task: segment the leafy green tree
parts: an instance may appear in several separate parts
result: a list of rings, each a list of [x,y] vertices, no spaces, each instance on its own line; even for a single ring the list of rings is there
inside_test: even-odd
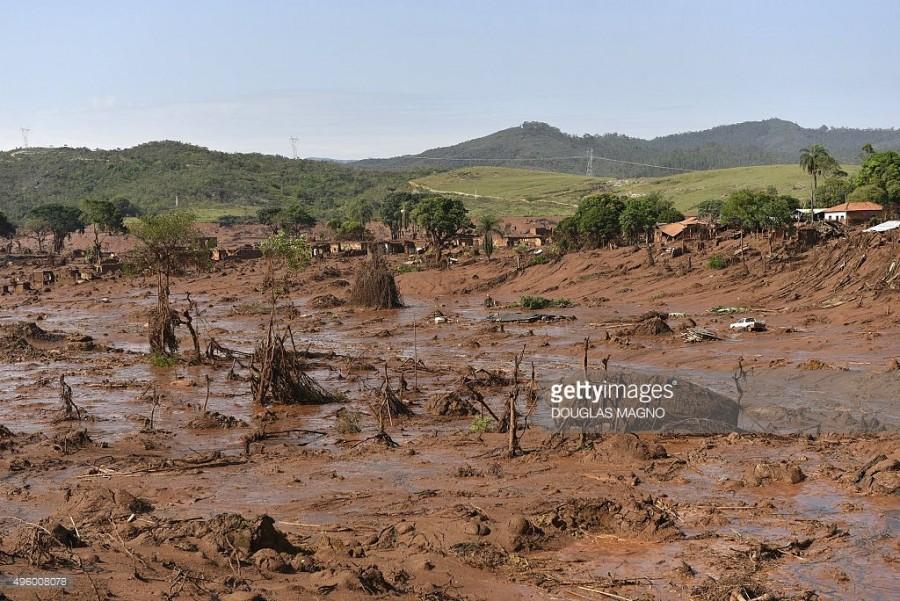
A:
[[[613,194],[603,193],[583,198],[574,215],[561,221],[554,231],[554,240],[563,252],[571,250],[597,248],[618,238],[620,231],[620,217],[624,208],[624,203],[622,198]]]
[[[334,237],[338,240],[367,240],[373,238],[372,234],[366,229],[365,225],[357,221],[351,220],[342,220],[338,217],[329,221],[328,226],[332,230]]]
[[[296,200],[292,200],[282,207],[271,205],[261,208],[257,212],[257,221],[261,224],[270,226],[274,234],[280,230],[293,233],[296,233],[304,228],[315,226],[316,220],[300,202]]]
[[[81,218],[81,213],[78,208],[56,203],[52,203],[36,207],[29,212],[28,219],[28,227],[36,232],[41,231],[52,235],[52,252],[57,255],[62,251],[66,238],[73,233],[84,231],[84,224]]]
[[[347,220],[359,222],[364,225],[369,223],[373,218],[375,214],[375,208],[372,202],[363,198],[356,198],[351,200],[345,205],[344,212]]]
[[[244,220],[241,216],[229,214],[225,214],[218,217],[216,222],[218,226],[227,228],[232,227],[239,224],[244,222]]]
[[[872,202],[881,204],[890,201],[887,192],[878,185],[871,184],[867,184],[854,189],[847,197],[847,201],[852,202]]]
[[[257,209],[256,218],[259,224],[271,226],[273,228],[273,232],[278,230],[279,225],[278,218],[281,211],[279,207],[271,205]]]
[[[478,233],[482,236],[482,250],[489,259],[492,255],[494,250],[493,234],[499,231],[499,222],[497,218],[490,214],[483,214],[479,220],[477,228]]]
[[[421,200],[413,210],[412,216],[424,229],[432,244],[438,261],[440,261],[443,249],[452,238],[472,228],[472,224],[468,216],[468,212],[461,200],[452,197],[439,195],[428,195]]]
[[[854,179],[856,187],[875,186],[880,189],[881,193],[877,195],[878,201],[875,197],[866,199],[875,202],[887,202],[889,211],[895,215],[900,213],[900,153],[892,151],[877,152],[870,155],[861,166]],[[854,198],[859,197],[854,190]],[[869,194],[875,191],[868,189]]]
[[[125,233],[125,228],[121,211],[113,202],[101,200],[86,199],[82,202],[81,211],[81,219],[83,223],[93,225],[94,235],[94,255],[97,261],[100,261],[101,251],[100,233],[111,234]]]
[[[759,231],[783,227],[792,222],[793,212],[799,205],[799,201],[793,197],[782,195],[778,195],[767,192],[745,189],[734,192],[727,197],[723,205],[720,217],[723,223],[739,228],[745,231]]]
[[[278,217],[278,222],[282,230],[295,233],[304,228],[308,228],[314,226],[316,222],[315,218],[311,215],[305,207],[298,202],[294,201],[289,203],[280,210]]]
[[[135,217],[142,216],[143,212],[140,208],[132,203],[128,198],[122,197],[118,197],[112,202],[116,207],[124,218]]]
[[[422,195],[410,192],[402,191],[393,191],[384,198],[381,204],[379,211],[379,215],[382,221],[390,228],[392,239],[398,239],[403,229],[408,225],[412,211],[421,199]]]
[[[170,306],[170,279],[173,274],[181,273],[191,266],[204,264],[208,258],[199,243],[199,233],[195,227],[196,219],[192,213],[181,211],[175,211],[156,215],[143,217],[128,223],[127,227],[130,234],[136,238],[137,244],[132,257],[138,268],[154,271],[157,279],[158,303],[151,315],[149,334],[150,352],[160,355],[174,355],[179,348],[174,328],[184,322],[188,325],[195,343],[195,353],[199,358],[199,346],[191,325],[189,311],[184,312],[184,321]]]
[[[272,289],[273,304],[276,298],[276,278],[279,271],[284,271],[285,288],[287,287],[290,274],[304,269],[309,263],[312,257],[311,248],[305,236],[295,236],[282,231],[267,238],[260,243],[260,250],[267,262],[267,273],[264,284],[267,288]]]
[[[652,240],[653,232],[657,224],[679,221],[684,219],[684,215],[675,209],[671,201],[663,198],[659,193],[655,192],[644,196],[629,199],[625,202],[624,207],[619,219],[622,233],[627,238],[633,241],[638,241],[642,238],[648,242]]]
[[[698,217],[702,219],[708,219],[717,222],[720,216],[723,204],[723,201],[718,199],[712,199],[710,200],[702,201],[697,205]]]
[[[832,176],[825,179],[820,186],[816,196],[816,207],[830,207],[847,201],[847,197],[853,189],[853,185],[847,178],[843,177]]]
[[[812,179],[812,187],[810,199],[809,208],[816,206],[816,193],[818,178],[825,174],[840,172],[840,166],[836,160],[831,156],[823,145],[815,144],[800,151],[800,167],[810,175]]]
[[[874,146],[869,143],[867,143],[862,146],[859,156],[861,164],[872,155],[876,153]]]

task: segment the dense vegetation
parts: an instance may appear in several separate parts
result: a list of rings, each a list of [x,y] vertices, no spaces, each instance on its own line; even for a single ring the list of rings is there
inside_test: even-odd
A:
[[[449,147],[432,149],[417,155],[360,161],[355,165],[377,169],[410,169],[414,168],[449,169],[479,165],[503,165],[585,175],[587,159],[532,160],[512,163],[489,160],[499,158],[538,159],[542,157],[586,157],[589,149],[594,151],[593,174],[600,176],[624,177],[661,176],[673,172],[650,167],[605,161],[598,157],[692,170],[716,169],[754,165],[796,163],[799,149],[819,144],[825,146],[840,163],[860,163],[860,149],[867,143],[884,150],[900,149],[900,129],[804,128],[789,121],[770,119],[717,127],[704,131],[683,133],[647,140],[616,134],[574,136],[544,123],[530,122]],[[437,157],[478,160],[469,161],[436,160]]]
[[[406,174],[356,170],[336,163],[289,159],[282,157],[258,154],[237,154],[218,152],[187,144],[166,141],[149,143],[122,150],[94,150],[70,148],[45,149],[39,148],[0,152],[0,209],[16,222],[38,205],[57,202],[69,206],[79,206],[84,199],[119,201],[126,199],[134,205],[150,211],[174,207],[176,196],[182,208],[220,207],[251,208],[297,200],[313,215],[325,216],[352,199],[381,200],[390,189],[404,187],[409,178]]]

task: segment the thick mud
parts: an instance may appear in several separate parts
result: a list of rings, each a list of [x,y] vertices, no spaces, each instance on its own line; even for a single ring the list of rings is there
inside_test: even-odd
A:
[[[248,356],[265,333],[270,313],[262,288],[263,266],[250,260],[174,281],[174,305],[197,302],[196,324],[204,346],[214,339],[220,350],[199,365],[189,365],[190,339],[181,331],[184,361],[156,368],[147,357],[146,313],[156,300],[151,282],[120,276],[0,298],[0,575],[68,576],[65,589],[0,585],[0,599],[365,599],[373,597],[426,600],[601,599],[635,600],[898,599],[900,454],[897,290],[877,285],[898,251],[873,245],[864,269],[822,284],[807,274],[822,261],[803,256],[789,265],[748,266],[749,274],[670,263],[644,266],[646,255],[628,248],[580,254],[517,272],[513,255],[465,259],[447,271],[422,270],[398,277],[406,308],[376,312],[342,304],[361,259],[328,259],[299,274],[277,312],[310,376],[341,399],[336,404],[258,406],[252,402]],[[554,435],[544,394],[549,383],[580,371],[587,336],[589,369],[614,369],[692,383],[741,405],[736,433],[604,433],[587,437]],[[495,432],[513,387],[513,357],[523,350],[519,454],[508,456],[508,433]],[[524,322],[513,303],[524,293],[571,299],[575,306],[540,312],[567,318]],[[380,436],[375,411],[386,372],[391,388],[413,415],[388,415]],[[727,324],[745,314],[765,317],[767,332],[731,333]],[[717,333],[719,340],[688,344],[681,335],[686,320]],[[650,310],[666,313],[670,329],[633,327]],[[539,396],[532,408],[525,401],[533,363]],[[77,414],[64,413],[62,375]],[[746,307],[739,315],[710,313],[713,306]],[[488,293],[500,307],[484,306]]]

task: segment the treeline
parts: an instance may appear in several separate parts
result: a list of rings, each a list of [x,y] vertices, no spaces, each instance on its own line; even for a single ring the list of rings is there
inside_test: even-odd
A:
[[[862,149],[863,164],[855,176],[850,177],[824,146],[814,145],[801,151],[800,164],[813,180],[812,194],[808,200],[782,194],[772,187],[762,190],[745,189],[734,192],[724,199],[711,199],[697,204],[698,218],[752,232],[783,228],[794,222],[797,209],[805,206],[828,207],[847,202],[875,202],[885,207],[885,216],[900,216],[900,153],[892,151],[878,152],[869,144]],[[554,241],[562,251],[599,248],[612,243],[649,243],[657,225],[685,219],[659,192],[632,198],[607,193],[588,196],[581,201],[574,215],[561,221],[554,232]]]
[[[118,202],[124,200],[149,212],[172,209],[178,199],[179,206],[195,207],[228,205],[243,206],[279,205],[293,200],[300,201],[310,213],[324,217],[352,199],[378,200],[391,190],[404,187],[414,174],[363,171],[335,163],[289,159],[272,155],[225,153],[187,144],[166,141],[149,143],[122,150],[95,150],[68,148],[49,149],[35,148],[0,153],[0,208],[12,219],[23,219],[32,208],[51,202],[76,207],[86,198]]]

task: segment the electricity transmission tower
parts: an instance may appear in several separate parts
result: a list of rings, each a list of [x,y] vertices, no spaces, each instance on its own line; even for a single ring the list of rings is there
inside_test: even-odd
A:
[[[587,155],[587,159],[586,176],[590,177],[593,176],[593,149],[589,149]]]
[[[21,136],[22,134],[23,144],[23,148],[29,148],[29,144],[28,135],[29,134],[31,130],[27,128],[20,128]]]
[[[298,159],[298,154],[297,143],[299,142],[299,138],[295,137],[289,137],[290,140],[292,148],[292,158],[294,159]]]

